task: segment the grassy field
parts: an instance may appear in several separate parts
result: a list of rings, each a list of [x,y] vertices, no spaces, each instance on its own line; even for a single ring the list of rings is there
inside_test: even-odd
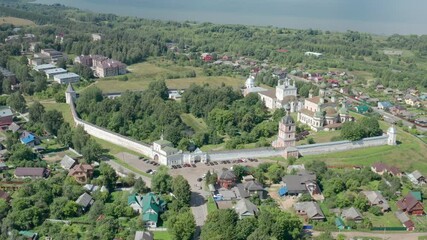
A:
[[[212,86],[219,86],[223,83],[237,89],[244,85],[244,79],[220,76],[202,76],[202,70],[198,68],[186,66],[185,67],[169,64],[164,64],[158,65],[158,61],[150,61],[152,62],[147,62],[135,64],[128,66],[129,73],[125,75],[128,79],[127,81],[123,81],[123,76],[112,77],[100,79],[94,84],[104,92],[120,92],[128,90],[142,90],[147,88],[150,82],[167,78],[166,83],[169,89],[183,89],[187,88],[192,84],[208,84]],[[194,78],[188,78],[168,79],[168,75],[178,75],[195,70],[197,76]]]
[[[172,238],[172,236],[168,233],[170,232],[164,231],[157,231],[153,232],[154,234],[154,240],[171,240]]]
[[[44,106],[46,111],[52,110],[54,109],[60,111],[63,115],[65,122],[67,122],[72,126],[76,125],[75,124],[72,117],[70,107],[68,104],[64,103],[57,103],[53,101],[41,101],[40,103]]]
[[[203,119],[199,118],[196,118],[194,115],[190,114],[181,114],[181,119],[186,125],[190,127],[196,132],[204,132],[207,130],[207,126]]]
[[[339,137],[341,132],[341,131],[337,130],[339,131],[326,131],[314,132],[310,132],[310,135],[309,135],[304,139],[297,142],[296,145],[301,145],[308,144],[308,140],[306,139],[313,138],[314,142],[316,143],[320,143],[331,142],[331,140],[335,137]]]
[[[0,17],[0,25],[3,24],[11,24],[15,26],[34,26],[36,25],[33,21],[25,19],[12,17]]]

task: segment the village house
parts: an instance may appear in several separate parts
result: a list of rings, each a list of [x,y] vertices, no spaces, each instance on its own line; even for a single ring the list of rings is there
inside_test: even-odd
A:
[[[76,202],[81,208],[83,212],[87,211],[93,204],[94,202],[94,198],[93,200],[92,196],[85,192],[81,195],[80,195],[76,201]]]
[[[142,196],[135,194],[128,196],[128,205],[133,208],[135,212],[140,213],[143,221],[146,227],[152,228],[156,228],[160,219],[159,217],[161,213],[165,210],[166,204],[162,199],[153,193],[148,193]]]
[[[255,181],[249,181],[244,184],[244,189],[247,193],[249,196],[253,196],[257,195],[261,198],[259,199],[265,199],[266,192],[262,184],[257,181],[253,180]]]
[[[36,41],[36,38],[34,34],[24,34],[21,38],[21,35],[12,35],[5,38],[5,43],[12,43],[27,42],[31,42]]]
[[[21,129],[20,125],[16,124],[18,123],[13,122],[9,125],[8,130],[14,133],[19,131]]]
[[[15,178],[23,179],[26,178],[33,178],[31,179],[43,178],[48,177],[49,173],[49,172],[47,169],[43,168],[25,167],[17,167],[14,174]]]
[[[307,193],[311,194],[309,195],[321,194],[320,188],[317,183],[317,179],[316,174],[309,172],[306,171],[302,171],[295,175],[285,175],[282,180],[286,189],[286,194],[291,195],[297,195]]]
[[[375,163],[371,166],[371,170],[376,173],[380,175],[382,175],[386,173],[388,173],[393,176],[401,178],[400,177],[402,176],[402,172],[399,168],[382,163]]]
[[[419,99],[415,96],[411,94],[406,94],[404,98],[404,100],[406,104],[411,106],[414,107],[420,107],[421,105],[421,103]]]
[[[4,79],[8,79],[11,83],[12,84],[16,84],[16,75],[8,70],[8,69],[1,67],[0,68],[0,72],[3,76]]]
[[[234,208],[240,219],[257,216],[258,212],[258,210],[257,206],[247,199],[242,199],[238,201]]]
[[[208,53],[205,53],[201,54],[201,59],[205,62],[212,62],[214,59],[213,55]]]
[[[389,108],[390,113],[396,116],[399,115],[401,115],[403,112],[404,111],[407,109],[403,106],[395,105],[397,106],[393,106]]]
[[[13,114],[10,108],[6,106],[0,106],[0,128],[3,129],[7,129],[13,122]]]
[[[347,121],[352,121],[352,119],[347,108],[344,103],[340,109],[335,96],[331,96],[330,99],[326,98],[326,84],[323,82],[320,86],[319,92],[319,96],[313,96],[313,92],[314,91],[310,90],[309,97],[305,99],[304,108],[298,112],[298,121],[309,126],[313,131],[330,130],[334,130],[340,128],[342,124]]]
[[[0,171],[7,170],[8,170],[8,165],[7,167],[6,163],[2,162],[0,162]]]
[[[417,170],[416,170],[411,173],[407,174],[408,179],[413,183],[419,185],[427,184],[426,178]]]
[[[92,33],[91,36],[93,42],[102,40],[102,35],[98,33]]]
[[[376,91],[382,91],[386,88],[384,86],[379,84],[379,85],[376,86]]]
[[[94,169],[93,168],[90,164],[85,164],[81,163],[77,165],[76,165],[69,170],[68,176],[70,176],[74,178],[78,183],[83,184],[87,183],[90,178],[92,178]]]
[[[357,222],[361,222],[363,220],[363,216],[360,212],[359,210],[354,207],[350,207],[352,208],[344,209],[342,212],[341,217],[344,219]]]
[[[402,224],[406,229],[408,231],[414,231],[415,229],[415,225],[412,221],[407,215],[407,214],[401,211],[396,211],[395,214],[396,217]]]
[[[294,208],[297,214],[300,215],[305,216],[306,220],[310,220],[321,221],[325,220],[325,217],[318,203],[314,202],[298,202],[294,204]]]
[[[21,143],[30,147],[33,147],[40,144],[40,139],[34,134],[27,131],[25,131],[21,133],[20,137],[20,141]]]
[[[76,163],[76,161],[74,159],[67,155],[65,155],[62,159],[60,163],[61,167],[66,170],[69,170],[73,168]]]
[[[370,205],[371,206],[377,206],[381,208],[382,212],[385,212],[390,210],[390,207],[387,201],[382,195],[379,191],[362,191],[362,194],[367,198]]]
[[[382,110],[386,110],[392,107],[393,106],[390,102],[386,101],[382,102],[378,102],[378,103],[377,107]]]
[[[226,170],[221,173],[218,178],[218,184],[223,188],[229,189],[235,185],[236,183],[236,176],[233,171],[229,170]]]
[[[397,202],[397,207],[404,212],[409,214],[410,215],[424,215],[424,211],[423,204],[415,198],[413,194],[411,193],[409,193],[403,198]]]
[[[389,88],[385,88],[387,89],[384,89],[384,93],[388,95],[390,95],[394,93],[393,89]]]
[[[134,240],[154,240],[154,236],[151,232],[145,231],[137,231],[135,232],[135,236]]]

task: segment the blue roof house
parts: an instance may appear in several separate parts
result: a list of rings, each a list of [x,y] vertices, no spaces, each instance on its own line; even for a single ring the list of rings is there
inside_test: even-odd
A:
[[[20,141],[21,143],[31,147],[35,147],[34,146],[39,144],[39,141],[37,137],[33,134],[29,132],[26,131],[21,134]]]
[[[389,108],[393,106],[393,104],[387,101],[383,101],[385,102],[378,102],[378,108],[384,110]]]

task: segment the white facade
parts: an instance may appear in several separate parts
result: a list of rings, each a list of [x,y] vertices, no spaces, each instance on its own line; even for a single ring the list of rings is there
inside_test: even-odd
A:
[[[291,112],[296,112],[300,110],[303,106],[302,102],[298,100],[297,92],[297,88],[294,80],[291,84],[291,79],[288,78],[279,80],[278,84],[274,90],[269,90],[258,93],[261,99],[264,103],[267,108],[272,110],[277,109],[283,109],[286,104],[289,104]]]

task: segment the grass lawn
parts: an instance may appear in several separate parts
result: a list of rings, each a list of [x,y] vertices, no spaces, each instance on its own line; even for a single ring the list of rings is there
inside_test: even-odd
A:
[[[336,130],[338,131],[328,131],[312,132],[304,139],[297,142],[296,145],[304,145],[308,144],[308,140],[309,138],[313,138],[314,142],[317,143],[322,143],[331,142],[331,140],[335,137],[339,137],[341,132],[342,131]]]
[[[157,231],[153,232],[154,234],[154,240],[171,240],[172,238],[172,237],[169,232],[165,231]]]
[[[0,25],[5,24],[13,24],[15,26],[34,26],[36,25],[33,21],[25,19],[12,17],[0,17]]]
[[[371,220],[373,228],[374,227],[401,227],[402,225],[399,220],[395,217],[394,212],[395,211],[391,211],[386,213],[382,216],[376,216],[371,213],[364,213],[364,216],[369,218]]]
[[[382,162],[399,167],[404,171],[417,169],[426,175],[427,171],[427,162],[424,160],[427,155],[427,144],[410,134],[398,129],[397,141],[400,142],[397,146],[387,146],[389,145],[358,149],[346,151],[327,154],[313,155],[300,158],[297,162],[301,163],[312,160],[320,160],[325,162],[329,165],[360,165],[369,166],[375,162]],[[381,128],[386,129],[387,125],[381,121]]]
[[[216,204],[214,200],[210,195],[208,198],[207,208],[208,212],[208,214],[218,209]]]
[[[204,132],[207,130],[207,126],[203,119],[201,118],[196,118],[194,115],[190,114],[181,114],[181,119],[185,124],[193,129],[196,133],[200,132]]]
[[[65,122],[68,122],[71,126],[75,126],[74,120],[73,120],[71,112],[70,107],[67,103],[57,103],[53,101],[52,102],[48,101],[41,101],[40,103],[44,106],[46,111],[52,110],[54,109],[60,111],[63,115]]]
[[[122,81],[123,76],[119,76],[100,79],[94,84],[104,92],[120,92],[128,90],[142,90],[147,88],[150,82],[167,78],[168,74],[182,74],[186,72],[195,71],[197,75],[195,78],[189,78],[167,79],[166,82],[168,88],[177,89],[183,89],[188,88],[192,83],[203,84],[207,83],[212,86],[219,86],[223,83],[237,89],[244,85],[244,79],[221,76],[202,76],[201,72],[202,72],[201,68],[197,68],[188,66],[183,67],[172,64],[165,64],[161,65],[155,64],[159,61],[152,62],[147,62],[135,64],[128,66],[129,73],[125,75],[129,79],[126,81]]]

